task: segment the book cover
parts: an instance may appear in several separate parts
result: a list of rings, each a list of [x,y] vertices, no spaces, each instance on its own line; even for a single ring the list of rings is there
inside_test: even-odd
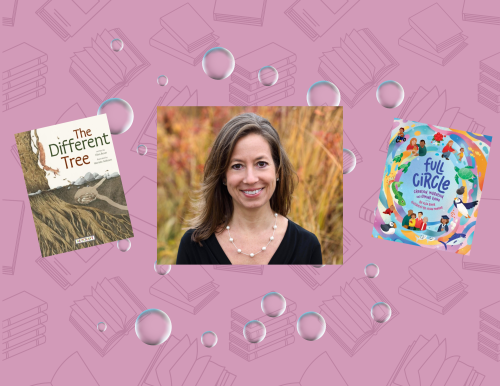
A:
[[[389,144],[375,216],[372,236],[375,238],[465,255],[469,255],[472,245],[492,141],[492,136],[395,118],[390,136]]]
[[[43,258],[129,238],[134,236],[126,202],[110,131],[106,115],[100,115],[88,118],[15,134],[16,141],[41,252]]]

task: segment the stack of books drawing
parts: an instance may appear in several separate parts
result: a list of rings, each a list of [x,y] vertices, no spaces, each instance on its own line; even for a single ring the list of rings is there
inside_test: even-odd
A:
[[[262,105],[270,105],[285,98],[294,94],[295,90],[293,86],[295,79],[292,75],[296,72],[296,67],[293,63],[296,61],[297,57],[294,53],[274,43],[269,44],[244,55],[236,59],[235,69],[231,77],[232,82],[229,86],[230,93],[229,100],[232,104],[239,106]],[[259,80],[258,75],[260,70],[266,66],[273,66],[278,72],[278,80],[273,86],[264,86]]]
[[[500,301],[480,310],[480,331],[478,334],[478,350],[498,362],[500,362]]]
[[[231,310],[231,331],[229,335],[229,350],[247,361],[251,361],[273,352],[291,344],[295,341],[294,333],[297,316],[293,312],[297,306],[295,302],[286,297],[286,308],[283,314],[278,317],[271,317],[264,314],[261,307],[261,301],[265,294],[235,308]],[[266,329],[266,334],[264,339],[259,343],[251,343],[243,336],[243,329],[246,323],[253,320],[257,320],[263,323]],[[263,332],[261,328],[257,327],[250,331],[246,331],[253,338],[261,336]]]
[[[180,7],[172,11],[160,19],[162,29],[150,39],[150,45],[166,53],[194,66],[200,63],[207,51],[218,46],[217,40],[218,36],[214,34],[214,31],[194,9],[188,2]]]
[[[451,385],[480,386],[485,377],[476,371],[473,366],[468,365],[459,360],[460,356],[455,355],[451,356],[447,353],[447,349],[446,338],[440,343],[436,335],[429,339],[421,336],[408,347],[391,378],[387,386],[405,386],[410,385],[414,386],[435,385]]]
[[[324,267],[318,268],[308,265],[289,265],[289,268],[291,268],[308,286],[314,290],[328,280],[342,265],[328,265]]]
[[[17,7],[18,0],[6,0],[4,3],[4,15],[8,15],[7,17],[5,16],[2,17],[2,25],[4,26],[8,26],[13,27],[15,22]]]
[[[401,110],[398,116],[405,120],[410,120],[418,122],[426,122],[433,125],[451,128],[458,130],[479,133],[484,133],[485,127],[477,123],[474,119],[460,112],[460,107],[447,108],[447,95],[446,90],[440,93],[437,87],[433,87],[430,91],[420,86],[418,90],[408,97],[406,97]],[[390,129],[381,146],[380,151],[387,152],[389,144],[391,140],[391,131]]]
[[[169,274],[163,276],[155,283],[150,288],[150,293],[159,298],[192,314],[196,314],[200,311],[207,305],[220,293],[216,290],[219,286],[201,265],[190,267],[173,266]]]
[[[2,324],[2,361],[22,353],[42,344],[46,341],[45,333],[46,329],[44,323],[49,319],[45,312],[48,307],[46,302],[24,291],[23,291],[3,301],[4,317]]]
[[[463,7],[462,14],[462,20],[466,21],[500,25],[500,9],[497,2],[488,0],[465,0]]]
[[[259,275],[263,274],[264,269],[264,265],[214,265],[214,269],[218,270],[234,272],[253,274],[257,274]]]
[[[387,299],[375,285],[371,279],[365,277],[360,279],[353,278],[350,283],[346,283],[344,287],[340,289],[340,295],[335,295],[330,299],[325,301],[320,305],[321,313],[326,322],[326,330],[349,355],[352,356],[383,328],[393,320],[400,313],[388,299]],[[385,302],[391,309],[392,315],[389,320],[384,323],[379,323],[374,320],[371,315],[371,309],[377,302]]]
[[[97,284],[95,288],[91,287],[91,294],[85,296],[80,300],[76,300],[71,307],[70,321],[78,331],[98,353],[102,356],[106,355],[119,341],[133,329],[137,318],[146,308],[142,302],[138,299],[124,282],[118,277],[110,279],[103,279],[102,282]],[[106,323],[106,329],[102,332],[98,330],[98,323]]]
[[[358,31],[354,30],[343,39],[340,40],[340,46],[333,47],[331,51],[324,52],[320,58],[319,73],[324,79],[336,85],[340,91],[342,104],[343,102],[352,108],[373,88],[378,86],[386,77],[388,73],[395,69],[399,64],[394,57],[390,54],[373,34],[370,30],[366,28]]]
[[[468,286],[463,283],[461,278],[444,259],[439,253],[434,253],[410,266],[409,270],[411,277],[399,287],[399,293],[404,296],[424,306],[442,314],[445,314],[468,294],[464,289]]]
[[[211,356],[207,355],[198,358],[198,338],[191,341],[187,335],[180,340],[172,334],[165,343],[161,344],[153,357],[152,361],[147,368],[139,383],[139,386],[161,386],[168,385],[175,386],[190,385],[231,386],[237,377],[222,366],[215,363],[211,360]]]
[[[178,90],[174,87],[172,87],[159,98],[138,135],[130,150],[135,153],[137,151],[137,147],[141,144],[147,146],[147,152],[145,156],[156,159],[157,155],[157,108],[160,106],[198,106],[198,98],[197,89],[192,94],[186,85],[182,90]]]
[[[48,60],[48,55],[26,43],[22,43],[3,52],[2,89],[2,111],[6,111],[20,105],[46,94],[45,86],[46,79],[43,75],[47,73],[48,69],[44,63]]]
[[[215,21],[219,21],[233,23],[258,26],[262,26],[264,18],[267,0],[256,0],[252,1],[242,0],[216,0],[213,13],[213,17]]]
[[[118,27],[109,31],[105,29],[101,34],[97,34],[95,38],[91,39],[91,46],[83,48],[83,51],[75,52],[71,59],[71,64],[69,72],[84,89],[99,105],[106,100],[114,97],[136,77],[151,64],[146,59]],[[123,47],[120,51],[116,52],[111,48],[111,42],[116,39],[120,39],[123,43]]]
[[[409,18],[409,23],[412,28],[399,38],[399,45],[415,53],[443,66],[445,65],[462,51],[468,45],[465,42],[468,36],[463,35],[460,28],[437,3],[436,3]]]
[[[481,83],[479,83],[478,88],[479,93],[478,96],[478,101],[485,106],[498,114],[500,111],[500,52],[480,61],[480,70],[481,68],[480,79]]]

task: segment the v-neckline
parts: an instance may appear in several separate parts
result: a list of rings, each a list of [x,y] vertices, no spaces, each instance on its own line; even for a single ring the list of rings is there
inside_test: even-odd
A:
[[[270,265],[273,260],[273,259],[277,259],[278,252],[282,249],[286,248],[284,247],[283,247],[285,239],[289,238],[290,226],[290,221],[287,217],[287,228],[282,240],[280,244],[275,252],[267,264],[268,265]],[[227,256],[221,246],[214,232],[211,237],[213,237],[215,240],[216,249],[218,249],[218,252],[222,254],[224,260],[221,264],[228,264],[233,265],[231,261]],[[243,265],[241,264],[236,264],[239,265]]]

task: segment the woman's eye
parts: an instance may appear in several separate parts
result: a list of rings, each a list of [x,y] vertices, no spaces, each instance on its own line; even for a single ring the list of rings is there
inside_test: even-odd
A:
[[[258,164],[260,168],[264,168],[268,163],[264,161],[259,161]],[[231,167],[236,170],[240,170],[239,166],[242,166],[242,164],[236,164]]]

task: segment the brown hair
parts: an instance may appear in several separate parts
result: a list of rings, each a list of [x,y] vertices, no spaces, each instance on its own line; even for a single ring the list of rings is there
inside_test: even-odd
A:
[[[201,241],[208,239],[211,235],[219,229],[223,230],[228,224],[234,210],[232,198],[227,189],[222,183],[230,163],[230,159],[237,142],[242,138],[250,134],[259,134],[268,142],[279,181],[269,203],[273,212],[286,216],[291,210],[292,195],[296,185],[294,176],[298,177],[281,143],[279,135],[268,120],[254,113],[244,113],[232,118],[220,131],[215,140],[205,164],[203,180],[200,189],[194,192],[199,197],[192,200],[192,212],[194,217],[185,222],[187,226],[182,230],[195,229],[191,237],[191,241],[196,242],[202,247]]]

